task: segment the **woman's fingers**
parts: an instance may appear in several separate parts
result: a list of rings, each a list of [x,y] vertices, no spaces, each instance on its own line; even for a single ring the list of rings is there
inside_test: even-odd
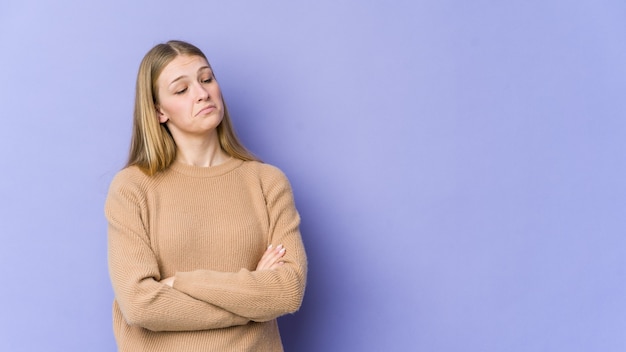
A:
[[[175,278],[175,276],[171,276],[173,277],[169,277],[162,280],[160,282],[167,285],[171,287],[173,287],[174,282]]]
[[[266,251],[263,258],[262,259],[264,268],[269,268],[273,265],[281,258],[282,258],[285,252],[285,248],[281,244],[274,248],[273,248],[271,244]]]
[[[270,244],[259,262],[256,270],[273,269],[277,268],[281,264],[280,259],[284,256],[286,249],[281,245],[274,247]]]

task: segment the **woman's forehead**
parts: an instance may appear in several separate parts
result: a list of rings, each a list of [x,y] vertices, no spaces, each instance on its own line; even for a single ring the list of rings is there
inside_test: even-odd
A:
[[[207,60],[199,56],[179,55],[166,65],[159,77],[159,81],[165,83],[169,83],[182,77],[193,75],[194,76],[198,73],[206,70],[210,70],[210,66],[207,61]]]

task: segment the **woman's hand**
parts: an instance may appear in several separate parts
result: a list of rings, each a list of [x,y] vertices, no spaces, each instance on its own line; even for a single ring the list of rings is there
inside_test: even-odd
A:
[[[171,287],[173,287],[173,285],[175,277],[173,276],[171,277],[169,277],[162,280],[160,282],[167,285]]]
[[[281,266],[284,262],[280,260],[284,255],[285,253],[285,249],[282,245],[279,245],[275,248],[270,244],[257,266],[256,270],[274,270]]]

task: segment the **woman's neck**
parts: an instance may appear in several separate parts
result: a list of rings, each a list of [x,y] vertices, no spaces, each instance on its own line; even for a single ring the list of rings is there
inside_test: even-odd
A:
[[[219,165],[229,159],[230,157],[221,147],[218,138],[217,133],[213,133],[210,137],[193,139],[187,138],[181,141],[176,141],[177,147],[177,153],[176,160],[182,163],[189,165],[201,167],[207,167]]]

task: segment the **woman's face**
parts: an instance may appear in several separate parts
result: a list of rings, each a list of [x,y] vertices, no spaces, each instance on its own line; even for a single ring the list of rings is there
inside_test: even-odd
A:
[[[195,136],[206,135],[217,127],[223,119],[224,107],[220,89],[207,62],[204,58],[197,56],[179,55],[165,67],[157,80],[158,94],[157,114],[161,123],[166,123],[175,140]]]

